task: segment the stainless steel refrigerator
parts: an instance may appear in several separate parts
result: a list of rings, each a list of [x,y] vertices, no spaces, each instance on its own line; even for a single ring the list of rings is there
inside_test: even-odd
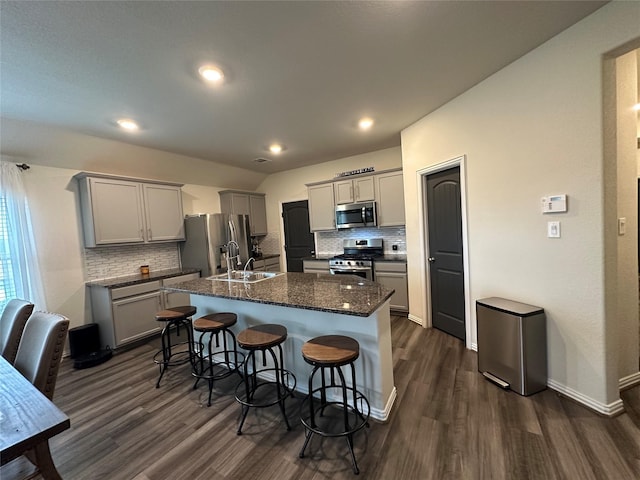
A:
[[[247,215],[214,214],[199,214],[185,216],[185,232],[186,240],[180,245],[182,268],[197,268],[201,270],[201,276],[206,277],[227,271],[226,255],[239,255],[241,265],[234,259],[234,269],[241,269],[251,256],[251,242],[249,224],[249,219]],[[237,241],[238,249],[232,244],[229,252],[226,251],[230,241]]]

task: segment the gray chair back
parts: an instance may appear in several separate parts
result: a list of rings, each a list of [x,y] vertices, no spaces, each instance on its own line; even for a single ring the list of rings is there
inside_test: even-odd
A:
[[[27,322],[19,346],[14,365],[16,369],[47,397],[52,400],[59,366],[62,356],[68,330],[69,320],[60,314],[35,311]]]
[[[33,310],[34,305],[28,301],[17,299],[11,299],[8,303],[2,313],[0,320],[0,353],[9,363],[14,364],[20,340],[24,330],[27,321]]]

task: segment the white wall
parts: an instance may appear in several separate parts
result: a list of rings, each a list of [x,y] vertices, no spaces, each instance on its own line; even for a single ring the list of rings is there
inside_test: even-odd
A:
[[[425,276],[425,252],[419,240],[423,222],[419,215],[420,192],[417,171],[462,155],[467,157],[467,208],[468,216],[470,296],[472,300],[490,296],[500,296],[544,307],[547,315],[549,379],[555,387],[602,411],[620,408],[618,392],[607,385],[606,319],[604,293],[602,54],[640,35],[640,2],[614,2],[606,6],[402,132],[402,149],[406,206],[411,315],[425,319],[427,314],[422,287]],[[569,212],[552,216],[561,222],[562,239],[546,239],[546,223],[553,217],[540,214],[540,196],[565,193],[569,196]],[[476,320],[474,311],[470,320],[475,343]],[[637,338],[624,340],[636,342],[635,372],[638,368]]]

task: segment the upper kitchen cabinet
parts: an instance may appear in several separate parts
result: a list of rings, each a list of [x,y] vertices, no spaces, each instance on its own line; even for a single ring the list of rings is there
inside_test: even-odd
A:
[[[181,184],[156,182],[129,178],[82,172],[74,176],[78,180],[83,228],[86,247],[138,243],[175,241],[184,240],[184,232]]]
[[[378,225],[379,227],[394,226],[405,226],[405,216],[403,186],[403,175],[401,170],[378,174],[374,176],[376,193]]]
[[[334,182],[335,205],[359,202],[370,201],[375,200],[374,182],[373,177],[369,176]]]
[[[335,230],[335,215],[334,192],[334,187],[333,183],[325,183],[318,185],[308,185],[309,219],[310,227],[310,231]]]
[[[260,193],[253,193],[229,190],[219,191],[221,208],[221,213],[249,215],[250,227],[250,232],[252,236],[267,235],[268,231],[267,227],[266,204],[265,195]]]

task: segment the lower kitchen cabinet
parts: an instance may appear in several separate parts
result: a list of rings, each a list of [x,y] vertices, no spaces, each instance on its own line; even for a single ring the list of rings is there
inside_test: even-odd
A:
[[[279,272],[280,270],[280,257],[278,254],[277,256],[264,259],[255,260],[253,266],[252,270],[256,271]]]
[[[408,297],[408,293],[407,276],[406,271],[407,267],[405,262],[374,262],[374,277],[376,282],[388,288],[394,289],[395,291],[390,300],[390,309],[396,311],[405,312],[409,312]]]
[[[303,273],[323,273],[330,274],[329,264],[329,260],[309,259],[311,260],[303,260]]]
[[[93,315],[93,321],[99,325],[102,349],[107,346],[115,350],[133,342],[155,334],[161,331],[163,324],[155,320],[156,313],[161,310],[190,303],[190,295],[182,293],[161,291],[162,285],[166,286],[198,278],[199,273],[194,273],[120,287],[112,288],[94,285],[90,287],[90,292]]]

